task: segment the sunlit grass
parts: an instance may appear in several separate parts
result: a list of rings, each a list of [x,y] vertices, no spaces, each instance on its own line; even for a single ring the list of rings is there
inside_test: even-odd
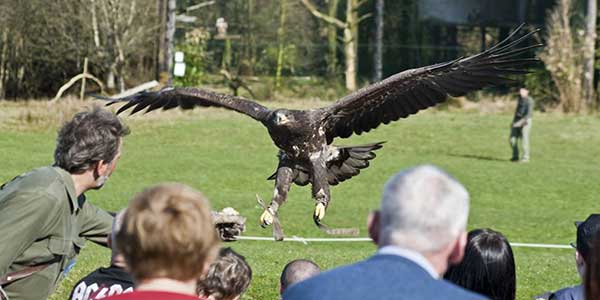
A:
[[[343,145],[387,141],[370,167],[355,178],[332,189],[332,202],[324,222],[335,227],[358,227],[365,237],[367,213],[378,206],[382,187],[387,179],[401,169],[423,163],[433,163],[447,170],[465,184],[472,197],[469,228],[489,227],[502,232],[513,242],[567,244],[575,239],[574,220],[582,220],[590,213],[599,211],[600,184],[600,118],[536,114],[532,132],[532,161],[527,164],[509,163],[508,135],[511,116],[469,113],[426,112],[378,129],[368,134],[334,142]],[[123,155],[117,170],[103,190],[87,194],[92,203],[109,210],[117,210],[125,206],[130,198],[145,187],[159,182],[176,181],[191,185],[204,192],[210,199],[215,210],[231,205],[248,218],[246,235],[270,236],[270,230],[263,230],[258,225],[260,210],[255,199],[256,192],[267,200],[272,193],[273,183],[265,180],[276,168],[276,150],[261,124],[243,116],[218,110],[208,111],[153,113],[145,117],[123,118],[131,127],[132,133],[125,141]],[[241,241],[227,244],[248,258],[254,270],[254,279],[245,299],[277,299],[278,277],[283,266],[289,260],[302,257],[314,259],[326,269],[362,259],[372,254],[375,248],[369,243],[330,243],[312,244]],[[4,182],[25,171],[51,163],[56,129],[63,120],[86,104],[73,103],[74,108],[60,118],[54,117],[44,118],[43,112],[34,112],[30,121],[20,117],[28,114],[17,105],[0,103],[0,181]],[[527,299],[536,294],[578,282],[571,250],[515,248],[518,273],[518,299]],[[293,187],[287,203],[279,210],[286,236],[325,237],[312,223],[313,202],[308,187]],[[81,253],[76,267],[61,285],[53,299],[65,299],[75,281],[97,267],[108,264],[109,252],[90,243]],[[32,122],[41,118],[46,121]]]

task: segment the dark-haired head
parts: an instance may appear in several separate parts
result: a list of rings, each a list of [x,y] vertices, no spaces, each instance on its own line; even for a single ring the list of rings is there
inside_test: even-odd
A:
[[[123,137],[129,134],[129,130],[112,112],[96,107],[89,111],[85,111],[78,113],[69,121],[65,123],[59,131],[54,155],[55,165],[67,171],[72,174],[80,174],[95,166],[98,162],[110,163],[116,158],[119,151],[119,145]]]
[[[449,268],[444,277],[445,279],[465,288],[487,296],[494,300],[514,300],[516,292],[516,280],[514,256],[510,245],[507,240],[501,233],[488,229],[477,229],[469,232],[468,236],[468,240],[463,261],[459,264]]]
[[[586,266],[584,274],[584,279],[585,299],[589,300],[593,300],[600,299],[600,234],[596,233],[594,238],[592,239],[591,243],[586,261],[587,266]]]

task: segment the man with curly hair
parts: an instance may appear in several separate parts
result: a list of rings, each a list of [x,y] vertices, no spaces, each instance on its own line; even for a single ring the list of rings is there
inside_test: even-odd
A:
[[[61,128],[58,134],[53,165],[39,168],[15,178],[0,187],[0,282],[10,300],[30,299],[35,300],[48,298],[62,278],[74,264],[74,260],[87,239],[106,246],[108,233],[110,235],[113,218],[109,213],[92,205],[85,197],[84,192],[101,188],[114,171],[121,155],[123,137],[129,133],[129,129],[111,112],[97,108],[77,114]]]

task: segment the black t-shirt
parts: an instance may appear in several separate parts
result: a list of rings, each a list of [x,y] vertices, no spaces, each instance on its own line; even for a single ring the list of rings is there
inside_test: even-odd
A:
[[[99,268],[82,279],[75,285],[69,297],[69,300],[91,300],[104,298],[109,296],[116,295],[133,291],[134,284],[131,275],[121,268],[113,265],[108,268]]]

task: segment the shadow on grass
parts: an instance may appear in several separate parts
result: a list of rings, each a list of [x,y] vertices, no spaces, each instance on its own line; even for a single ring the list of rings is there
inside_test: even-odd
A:
[[[509,162],[511,162],[507,159],[494,157],[481,155],[466,154],[450,153],[446,153],[447,156],[456,157],[466,158],[473,159],[490,161]]]

